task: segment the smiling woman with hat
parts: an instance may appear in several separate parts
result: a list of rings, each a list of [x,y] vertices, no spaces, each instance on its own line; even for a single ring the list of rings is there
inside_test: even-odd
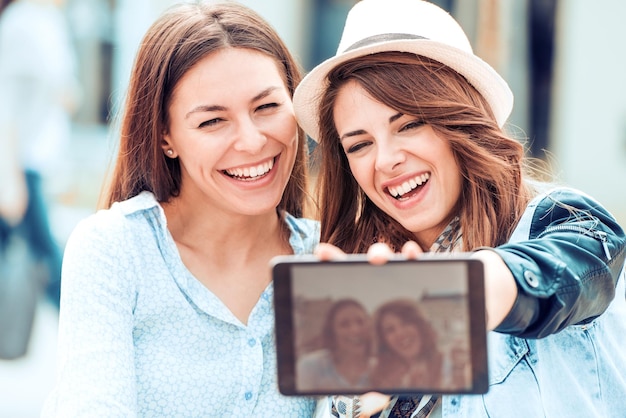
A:
[[[317,141],[320,165],[318,185],[322,243],[317,252],[321,259],[332,259],[342,252],[369,253],[372,262],[384,262],[394,250],[415,258],[424,252],[470,252],[484,262],[488,337],[490,388],[485,395],[456,395],[409,397],[338,397],[333,400],[335,416],[427,417],[623,417],[626,388],[626,353],[623,349],[626,327],[625,275],[626,235],[613,217],[601,204],[580,191],[535,180],[524,155],[524,147],[503,130],[514,100],[506,82],[486,63],[474,54],[465,33],[448,13],[431,3],[418,0],[361,0],[349,12],[337,54],[314,68],[303,80],[293,96],[296,115],[305,132]]]

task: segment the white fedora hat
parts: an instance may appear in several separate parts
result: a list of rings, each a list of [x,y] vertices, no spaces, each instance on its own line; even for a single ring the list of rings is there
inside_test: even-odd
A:
[[[506,81],[488,64],[474,54],[470,43],[462,28],[449,13],[430,2],[419,0],[360,0],[348,13],[340,43],[336,55],[319,64],[305,76],[297,88],[293,99],[296,116],[302,128],[313,139],[318,141],[319,136],[318,117],[320,100],[328,84],[327,76],[336,66],[353,58],[376,53],[390,51],[408,52],[431,58],[448,66],[466,78],[488,102],[499,126],[503,126],[511,112],[513,104],[513,95]]]

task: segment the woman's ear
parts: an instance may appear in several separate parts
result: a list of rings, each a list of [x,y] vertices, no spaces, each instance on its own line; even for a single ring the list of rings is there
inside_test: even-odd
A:
[[[163,136],[161,142],[161,147],[163,150],[166,156],[170,158],[177,158],[177,154],[176,152],[173,148],[168,134],[163,132]]]

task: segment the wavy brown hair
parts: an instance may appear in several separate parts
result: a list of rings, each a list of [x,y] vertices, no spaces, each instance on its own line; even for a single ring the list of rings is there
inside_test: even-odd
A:
[[[250,8],[234,2],[215,4],[201,3],[179,4],[169,9],[153,23],[143,38],[133,66],[123,112],[120,119],[120,144],[114,168],[106,190],[101,199],[107,208],[114,202],[128,199],[145,190],[152,192],[159,202],[165,202],[179,194],[181,184],[181,169],[178,159],[166,158],[162,151],[161,140],[168,127],[168,109],[175,87],[185,73],[206,56],[224,48],[243,48],[258,51],[274,59],[281,70],[286,87],[292,96],[296,86],[301,78],[301,70],[277,33],[266,21]],[[301,217],[307,198],[307,150],[304,132],[298,127],[298,149],[293,170],[278,208]]]
[[[388,375],[392,370],[396,371],[400,368],[406,369],[409,365],[404,362],[389,344],[384,336],[383,319],[390,315],[394,316],[404,323],[413,325],[419,333],[422,346],[420,353],[413,361],[427,363],[429,370],[429,375],[433,379],[432,384],[440,384],[443,357],[438,347],[437,334],[431,325],[418,309],[416,302],[403,299],[398,299],[387,302],[379,307],[374,314],[377,354],[378,362],[372,373],[371,379],[373,383],[395,384],[399,382],[388,382]]]
[[[467,251],[480,246],[496,246],[507,241],[531,196],[532,192],[524,182],[524,145],[506,134],[498,125],[488,104],[466,79],[450,68],[436,61],[410,53],[386,52],[356,58],[338,66],[328,76],[329,86],[322,96],[319,116],[320,136],[315,159],[320,163],[317,187],[321,225],[321,240],[335,245],[350,253],[365,252],[374,241],[386,242],[398,251],[407,240],[415,240],[414,235],[381,210],[366,196],[353,177],[335,125],[333,109],[339,91],[349,81],[354,80],[375,99],[399,112],[420,118],[449,143],[463,178],[462,189],[457,208],[463,233],[463,250]]]

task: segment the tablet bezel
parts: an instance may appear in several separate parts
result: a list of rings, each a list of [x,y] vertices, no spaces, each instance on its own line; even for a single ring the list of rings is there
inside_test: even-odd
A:
[[[409,388],[405,387],[383,388],[374,387],[334,390],[298,390],[296,378],[296,358],[292,282],[292,270],[294,266],[314,266],[321,271],[326,266],[338,263],[347,267],[351,264],[369,264],[364,255],[348,255],[346,259],[335,261],[319,261],[316,257],[307,255],[278,256],[271,261],[274,291],[275,329],[277,352],[277,367],[279,391],[286,396],[315,396],[341,394],[345,395],[360,394],[371,391],[383,393],[404,395],[413,394],[484,394],[488,389],[486,326],[484,291],[484,267],[482,261],[465,255],[446,255],[428,254],[417,260],[406,260],[399,256],[389,261],[386,265],[390,266],[394,263],[415,263],[418,270],[426,263],[461,263],[465,265],[467,289],[469,340],[471,364],[470,370],[471,374],[469,387],[462,389],[455,388],[451,390],[444,388]],[[374,267],[383,270],[385,265]]]

